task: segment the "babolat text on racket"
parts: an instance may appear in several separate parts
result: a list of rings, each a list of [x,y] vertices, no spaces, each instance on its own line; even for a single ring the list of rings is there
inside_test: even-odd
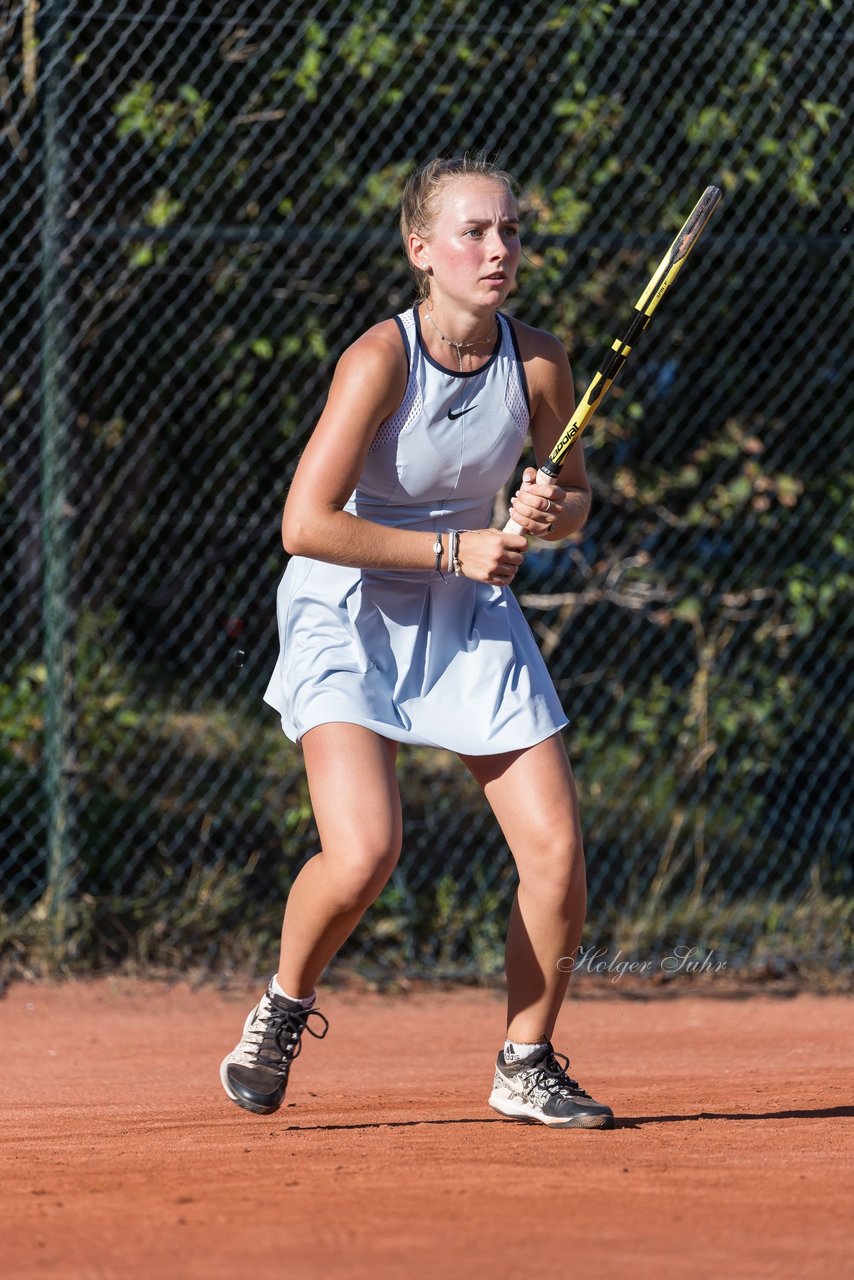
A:
[[[540,483],[553,483],[559,475],[564,460],[598,408],[615,378],[619,373],[638,338],[647,327],[661,299],[673,283],[722,196],[721,189],[710,185],[704,192],[658,266],[635,306],[633,314],[621,336],[614,341],[606,358],[591,382],[547,460],[540,465],[536,479]],[[504,527],[505,532],[525,532],[512,518]]]

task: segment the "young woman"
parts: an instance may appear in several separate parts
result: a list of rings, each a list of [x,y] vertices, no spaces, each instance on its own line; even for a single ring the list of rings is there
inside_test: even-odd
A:
[[[515,279],[520,256],[519,213],[511,177],[490,163],[467,157],[433,160],[411,176],[404,191],[401,224],[404,245],[420,286],[415,308],[372,327],[346,350],[338,363],[326,406],[299,463],[283,513],[283,543],[291,558],[277,595],[281,651],[265,697],[279,711],[286,735],[301,743],[322,849],[298,874],[286,904],[278,972],[246,1022],[241,1041],[222,1063],[221,1078],[228,1097],[249,1111],[266,1114],[280,1107],[302,1033],[325,1036],[328,1022],[315,1008],[315,986],[325,967],[387,882],[401,851],[401,808],[395,769],[397,743],[431,744],[455,751],[483,789],[515,858],[519,879],[506,940],[507,1028],[488,1104],[508,1117],[567,1127],[611,1127],[614,1116],[567,1075],[568,1061],[553,1052],[551,1039],[581,936],[586,904],[584,859],[573,777],[559,731],[567,723],[533,636],[509,588],[526,553],[526,537],[490,528],[493,497],[513,472],[530,430],[536,459],[545,458],[573,412],[573,384],[566,354],[557,339],[500,313]],[[572,451],[557,484],[541,485],[530,467],[511,503],[513,519],[529,536],[559,540],[583,526],[591,501],[582,452]]]

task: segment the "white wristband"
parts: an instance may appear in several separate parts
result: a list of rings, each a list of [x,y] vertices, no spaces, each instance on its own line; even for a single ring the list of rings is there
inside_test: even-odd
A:
[[[449,533],[449,569],[452,568],[455,576],[462,576],[462,563],[460,559],[460,540],[462,533],[470,531],[468,530],[451,530]]]

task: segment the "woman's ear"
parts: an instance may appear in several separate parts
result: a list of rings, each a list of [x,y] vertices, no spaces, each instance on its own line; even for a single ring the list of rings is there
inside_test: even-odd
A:
[[[416,233],[412,232],[408,238],[408,251],[411,264],[415,269],[427,272],[429,271],[429,250],[427,242]]]

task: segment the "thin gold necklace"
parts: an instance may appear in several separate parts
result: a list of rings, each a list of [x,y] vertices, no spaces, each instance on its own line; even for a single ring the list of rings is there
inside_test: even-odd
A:
[[[462,351],[485,344],[493,340],[497,334],[498,324],[496,320],[489,334],[482,338],[466,342],[457,342],[443,334],[436,324],[429,309],[425,308],[425,313],[437,335],[447,344],[455,349],[458,359],[459,371],[463,373]],[[469,362],[471,368],[471,358]]]

